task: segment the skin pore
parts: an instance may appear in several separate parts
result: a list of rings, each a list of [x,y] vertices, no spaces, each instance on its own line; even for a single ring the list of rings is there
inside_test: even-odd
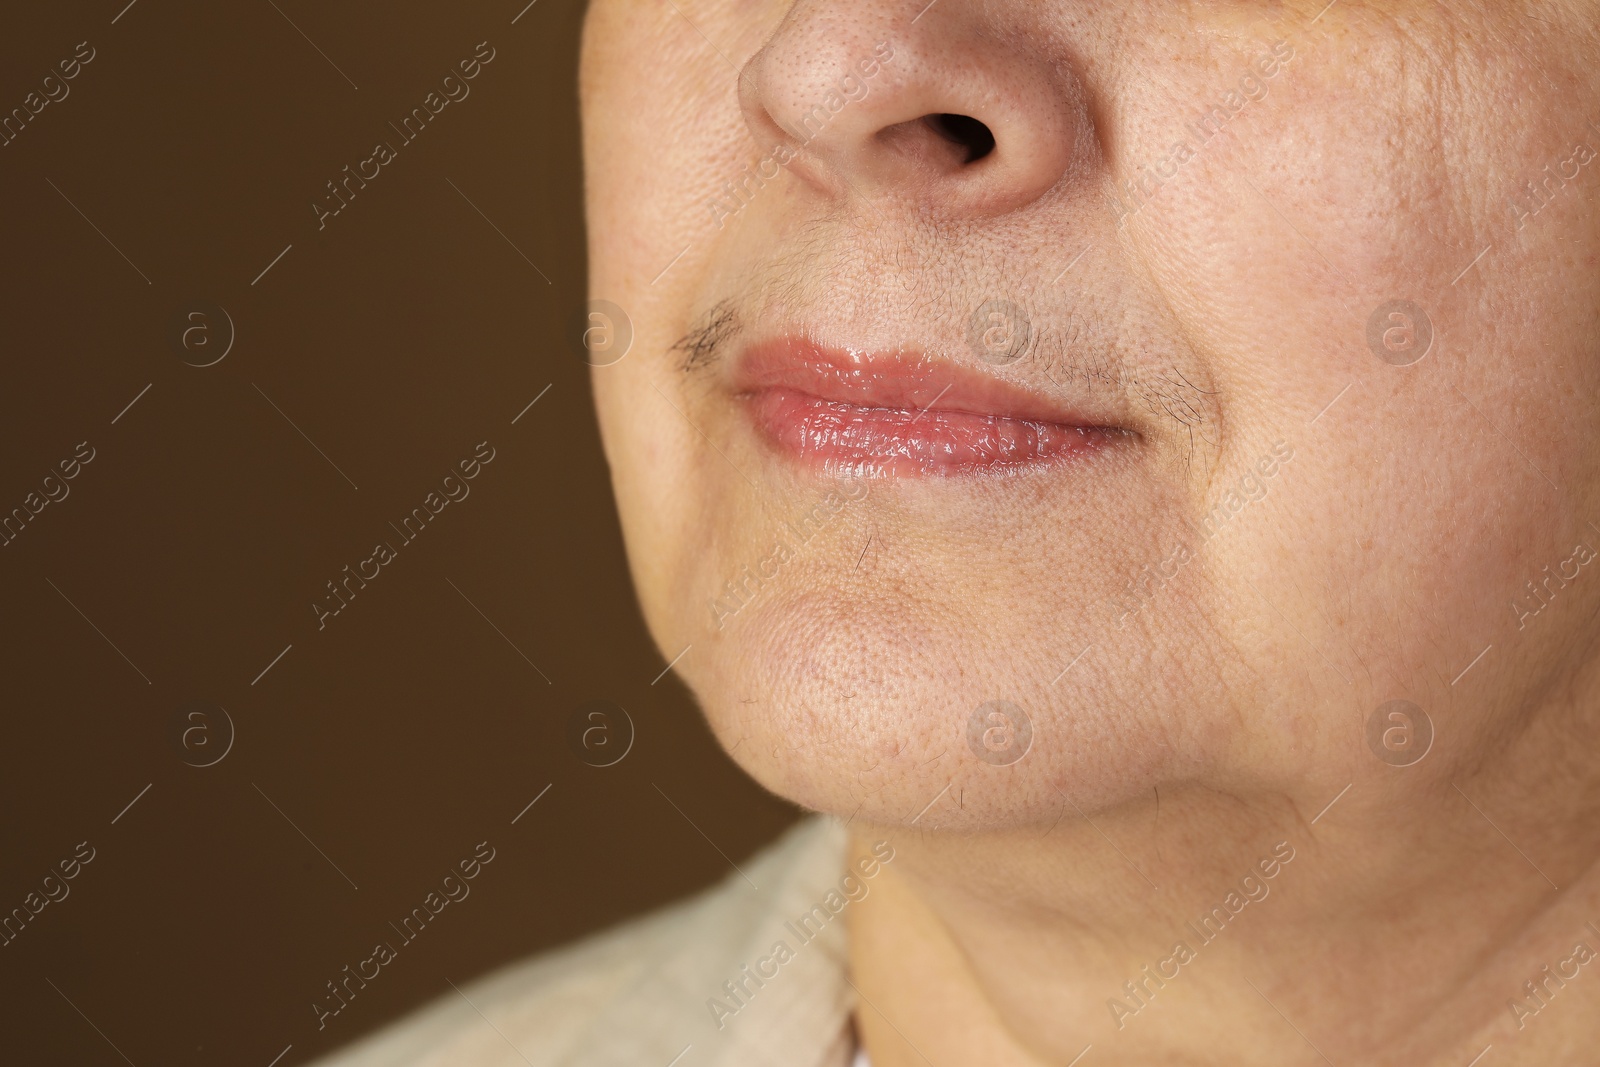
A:
[[[1364,0],[594,0],[586,24],[582,82],[593,296],[625,311],[634,335],[626,357],[594,370],[595,400],[646,622],[736,761],[773,792],[848,820],[856,842],[891,839],[898,857],[850,914],[858,1029],[876,1067],[961,1064],[1147,1065],[1583,1063],[1600,1041],[1600,956],[1600,906],[1599,619],[1600,615],[1600,1]],[[1003,382],[1104,431],[1082,455],[928,474],[880,464],[804,462],[763,432],[748,384],[756,356],[797,343]],[[904,421],[949,418],[931,387]]]

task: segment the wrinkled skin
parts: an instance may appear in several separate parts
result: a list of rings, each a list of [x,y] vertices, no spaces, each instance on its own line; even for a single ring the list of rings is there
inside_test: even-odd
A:
[[[1466,1063],[1492,1042],[1497,1063],[1577,1063],[1600,1029],[1600,967],[1586,968],[1536,1015],[1523,984],[1600,937],[1594,860],[1600,849],[1595,642],[1600,623],[1600,75],[1600,3],[1106,0],[594,0],[582,65],[593,296],[624,308],[635,334],[627,356],[594,372],[596,398],[636,584],[653,635],[692,690],[731,756],[768,789],[897,844],[881,890],[851,913],[863,1035],[876,1063],[1067,1063],[1092,1041],[1094,1064]],[[918,350],[1090,406],[1124,434],[1095,455],[947,478],[816,471],[773,449],[753,428],[729,378],[742,345],[786,331],[847,349]],[[1215,943],[1142,1007],[1124,989],[1282,840],[1297,854]],[[968,343],[973,310],[996,298],[1023,310],[1032,339],[1024,358],[996,368]],[[1021,709],[1032,739],[1015,763],[992,757],[1016,732],[968,736],[975,709],[997,699]],[[979,160],[923,119],[943,113],[977,118],[995,141]],[[1403,767],[1423,725],[1373,716],[1390,700],[1409,700],[1432,724],[1426,756]],[[788,559],[769,565],[774,546],[828,495],[818,530]]]

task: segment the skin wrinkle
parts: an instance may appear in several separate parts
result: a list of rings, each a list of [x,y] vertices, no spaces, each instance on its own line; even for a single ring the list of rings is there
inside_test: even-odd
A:
[[[1215,437],[1207,442],[1210,446],[1210,454],[1213,458],[1221,453],[1225,443],[1222,436],[1222,425],[1220,415],[1223,406],[1219,401],[1212,404],[1218,413]],[[1181,322],[1169,299],[1162,293],[1161,300],[1169,322]],[[1186,427],[1189,431],[1189,453],[1185,460],[1185,471],[1191,470],[1195,448],[1192,427]],[[1180,328],[1179,333],[1190,354],[1199,353],[1194,339]],[[1209,497],[1211,486],[1209,480],[1196,491],[1202,499]],[[1213,397],[1219,396],[1217,390],[1203,390],[1195,389],[1196,394]],[[1214,462],[1209,465],[1210,474],[1215,477],[1220,465]],[[1134,253],[1144,260],[1144,252]]]
[[[1519,228],[1508,199],[1581,140],[1600,144],[1600,0],[1554,4],[1368,0],[1101,0],[942,2],[912,27],[917,2],[862,0],[696,0],[694,20],[732,58],[753,60],[737,103],[733,76],[671,9],[643,0],[592,0],[584,63],[593,294],[625,306],[636,327],[635,355],[594,375],[597,404],[645,619],[666,655],[695,644],[678,669],[718,735],[757,782],[807,808],[849,817],[857,840],[893,839],[899,857],[851,922],[851,976],[887,1019],[858,1017],[876,1067],[937,1063],[1067,1064],[1091,1041],[1100,1067],[1321,1062],[1243,980],[1248,978],[1337,1064],[1461,1067],[1492,1042],[1494,1063],[1581,1067],[1600,1036],[1600,987],[1577,982],[1520,1031],[1505,1006],[1529,977],[1570,951],[1580,912],[1599,913],[1600,571],[1583,572],[1521,633],[1507,603],[1600,519],[1599,169],[1587,170]],[[1108,409],[1145,439],[1078,466],[1043,464],[999,477],[885,478],[721,631],[706,601],[832,484],[769,449],[719,376],[742,338],[795,328],[843,349],[917,348],[965,362],[969,316],[989,298],[1024,306],[1034,330],[1026,357],[993,372]],[[879,39],[897,55],[806,152],[716,227],[703,201],[749,162],[748,106],[809,106]],[[1183,977],[1118,1029],[1106,1002],[1279,840],[1299,856]],[[1025,709],[1034,731],[1027,757],[1000,768],[974,757],[963,731],[975,706],[1000,698]],[[1397,768],[1367,746],[1368,719],[1400,696],[1428,712],[1437,736],[1424,761]],[[1416,364],[1396,367],[1368,342],[1369,315],[1394,298],[1415,301],[1433,325],[1434,348]],[[967,169],[921,118],[964,113],[988,125],[997,149]],[[1198,153],[1125,218],[1104,193],[1169,157],[1181,137]],[[1242,108],[1219,102],[1279,37],[1294,54]],[[1153,891],[1056,792],[1057,785],[1162,888]],[[1115,598],[1151,572],[1160,576],[1120,628]],[[1239,112],[1213,137],[1193,132],[1195,117],[1219,105]],[[1562,887],[1557,894],[1456,787]],[[1213,536],[1197,533],[1218,504],[1233,508]]]
[[[1188,449],[1182,464],[1191,465],[1196,453],[1195,428],[1201,428],[1201,440],[1214,451],[1221,443],[1219,435],[1208,435],[1206,424],[1220,422],[1220,409],[1205,400],[1216,393],[1195,387],[1176,365],[1156,370],[1148,379],[1128,367],[1132,357],[1093,354],[1088,340],[1078,341],[1084,332],[1083,320],[1074,308],[1064,311],[1069,333],[1058,342],[1047,311],[1025,306],[1024,310],[1034,322],[1028,346],[1015,365],[1035,363],[1060,386],[1060,378],[1109,385],[1114,393],[1125,396],[1153,415],[1162,415],[1186,435]],[[713,373],[717,364],[729,356],[744,327],[736,309],[754,298],[748,287],[744,295],[719,298],[696,317],[689,330],[670,349],[684,354],[684,371]],[[820,249],[813,242],[795,253],[776,269],[773,288],[781,291],[798,286]],[[896,256],[920,243],[935,249],[952,239],[947,227],[924,218],[919,242],[899,244]],[[933,294],[912,305],[923,279],[935,272],[924,270],[915,272],[916,288],[907,299],[907,305],[917,310],[937,308],[940,304]],[[1120,345],[1115,331],[1101,327],[1099,347],[1114,350]],[[790,181],[787,170],[780,172],[777,181]],[[943,288],[956,289],[955,279],[949,278]],[[824,240],[820,232],[809,236],[815,243]],[[1181,387],[1172,382],[1173,376],[1183,383]]]

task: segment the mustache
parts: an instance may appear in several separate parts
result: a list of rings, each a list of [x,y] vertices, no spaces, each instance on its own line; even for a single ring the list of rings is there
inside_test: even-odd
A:
[[[1026,340],[1005,354],[1005,365],[1026,377],[1043,376],[1063,398],[1099,392],[1116,398],[1126,409],[1185,437],[1190,457],[1201,444],[1215,444],[1218,421],[1216,391],[1202,387],[1170,361],[1141,364],[1127,358],[1119,342],[1107,340],[1112,329],[1074,309],[1063,313],[1009,306],[1026,321]],[[711,377],[751,333],[745,299],[724,296],[697,314],[684,334],[669,348],[681,373],[692,378]]]
[[[696,316],[689,329],[668,351],[677,355],[679,368],[686,374],[708,371],[724,359],[738,339],[747,332],[734,300],[724,298]]]

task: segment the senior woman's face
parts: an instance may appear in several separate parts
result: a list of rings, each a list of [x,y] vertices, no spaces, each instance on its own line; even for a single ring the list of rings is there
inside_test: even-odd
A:
[[[650,628],[735,758],[765,785],[806,805],[887,823],[908,822],[950,785],[922,824],[979,829],[1057,817],[1063,788],[1083,807],[1115,805],[1174,781],[1316,799],[1415,758],[1428,729],[1379,706],[1409,700],[1432,724],[1431,752],[1390,788],[1444,782],[1452,767],[1509,746],[1551,701],[1585,694],[1600,597],[1599,396],[1600,124],[1594,3],[1206,0],[595,0],[586,31],[583,80],[593,296],[626,311],[634,336],[624,358],[594,370],[594,387],[635,577]]]

